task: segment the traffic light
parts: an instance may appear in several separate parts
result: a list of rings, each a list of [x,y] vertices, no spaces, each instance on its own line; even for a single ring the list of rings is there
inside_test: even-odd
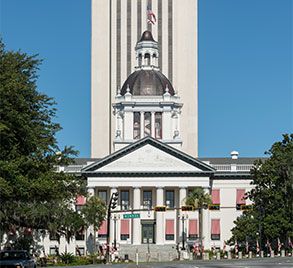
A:
[[[244,211],[245,210],[251,210],[252,209],[252,205],[242,205],[241,204],[240,209]]]
[[[166,210],[166,206],[157,206],[153,209],[157,212],[165,212]]]
[[[182,206],[181,209],[181,211],[193,211],[193,206]]]
[[[118,197],[119,193],[118,192],[114,192],[111,197],[111,201],[110,205],[111,209],[115,209],[117,206],[118,201]]]

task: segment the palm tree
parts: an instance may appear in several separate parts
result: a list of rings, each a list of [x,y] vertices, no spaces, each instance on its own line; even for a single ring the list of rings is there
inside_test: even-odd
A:
[[[200,247],[202,248],[202,225],[203,219],[202,221],[203,213],[203,209],[207,209],[210,204],[212,203],[210,194],[204,192],[203,188],[199,187],[195,187],[188,195],[186,199],[186,205],[192,206],[194,210],[198,210],[199,220],[199,235]]]

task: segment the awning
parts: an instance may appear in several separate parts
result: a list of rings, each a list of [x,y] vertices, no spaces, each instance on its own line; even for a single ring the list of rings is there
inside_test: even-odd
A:
[[[220,235],[220,219],[212,219],[211,222],[211,234],[214,235]]]
[[[172,219],[167,219],[166,222],[165,234],[168,235],[174,235],[174,220]]]
[[[129,220],[127,219],[121,219],[121,223],[120,221],[121,227],[121,234],[124,235],[129,235]]]
[[[220,204],[220,189],[213,189],[212,192],[212,204]]]
[[[190,219],[189,222],[189,235],[198,235],[198,223],[197,219]]]

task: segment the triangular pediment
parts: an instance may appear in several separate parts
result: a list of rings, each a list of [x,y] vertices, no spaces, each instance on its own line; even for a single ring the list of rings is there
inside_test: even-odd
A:
[[[132,173],[139,173],[143,172],[145,173],[152,172],[176,173],[180,172],[185,173],[193,173],[212,172],[215,170],[208,165],[174,148],[150,137],[147,137],[120,150],[82,169],[84,173],[119,173],[123,172]]]

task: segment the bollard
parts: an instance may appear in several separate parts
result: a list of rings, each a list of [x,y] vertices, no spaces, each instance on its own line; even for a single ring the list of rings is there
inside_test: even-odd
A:
[[[139,260],[138,255],[138,249],[136,249],[135,257],[136,261],[136,266],[138,266],[138,258]]]
[[[264,258],[264,251],[261,251],[260,253],[260,257],[263,258]]]
[[[220,254],[220,252],[217,252],[216,257],[217,260],[220,260],[221,259]]]
[[[249,257],[251,260],[252,256],[252,251],[249,251]]]
[[[242,259],[242,253],[241,250],[238,254],[238,259]]]
[[[230,251],[228,251],[228,259],[232,259],[232,256]]]
[[[191,251],[189,254],[189,260],[193,260],[193,253]]]
[[[271,251],[271,255],[270,253],[271,256],[269,257],[274,258],[274,251]]]
[[[285,257],[285,250],[281,250],[281,257]]]

